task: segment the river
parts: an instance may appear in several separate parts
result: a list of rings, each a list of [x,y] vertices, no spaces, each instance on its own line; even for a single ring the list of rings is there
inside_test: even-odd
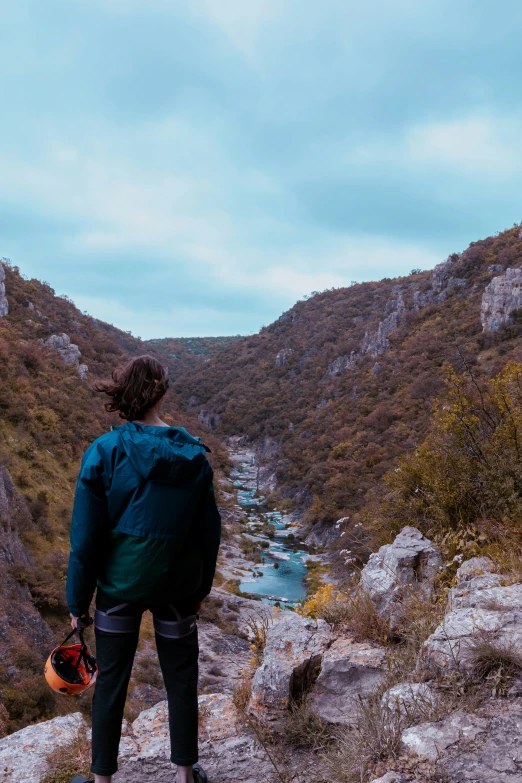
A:
[[[267,603],[280,603],[290,605],[294,605],[306,597],[306,585],[304,579],[307,572],[306,562],[308,554],[294,538],[296,527],[291,518],[276,509],[268,511],[263,503],[264,498],[258,494],[257,481],[257,467],[255,463],[253,452],[247,449],[237,449],[230,453],[235,465],[231,475],[238,492],[238,504],[248,515],[244,536],[255,545],[259,545],[261,561],[255,565],[252,575],[243,579],[239,585],[241,592],[257,596]]]

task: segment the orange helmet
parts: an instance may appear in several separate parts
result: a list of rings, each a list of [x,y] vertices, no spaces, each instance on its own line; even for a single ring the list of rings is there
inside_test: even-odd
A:
[[[94,684],[97,674],[96,658],[90,653],[85,643],[81,626],[68,635],[62,644],[55,648],[48,657],[44,670],[45,679],[50,687],[58,693],[70,695],[76,695],[84,691]],[[75,632],[79,632],[80,642],[75,644],[67,645],[68,641]]]

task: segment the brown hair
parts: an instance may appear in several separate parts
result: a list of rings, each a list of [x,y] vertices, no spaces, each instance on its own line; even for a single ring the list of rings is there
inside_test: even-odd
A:
[[[141,419],[165,394],[169,386],[168,371],[158,360],[149,355],[142,355],[131,360],[123,367],[112,371],[112,381],[101,381],[94,385],[95,390],[103,392],[111,398],[104,406],[108,412],[119,411],[119,417],[130,421]]]

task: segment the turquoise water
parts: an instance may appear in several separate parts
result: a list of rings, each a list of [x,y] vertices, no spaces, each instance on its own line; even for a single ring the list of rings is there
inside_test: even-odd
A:
[[[306,586],[304,580],[307,570],[305,563],[307,552],[301,548],[296,548],[296,542],[287,539],[293,529],[289,527],[282,514],[278,511],[264,512],[258,508],[264,499],[256,493],[257,469],[250,461],[243,461],[233,473],[234,485],[238,490],[238,503],[241,508],[249,511],[247,531],[255,541],[268,543],[268,547],[261,550],[263,562],[254,566],[254,572],[239,583],[241,592],[259,596],[264,602],[273,603],[277,601],[283,603],[294,604],[306,598]],[[267,522],[274,527],[275,533],[274,538],[258,533],[254,527],[263,522]]]

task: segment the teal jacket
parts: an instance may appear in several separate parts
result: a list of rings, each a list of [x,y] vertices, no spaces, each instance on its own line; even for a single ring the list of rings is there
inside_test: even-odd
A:
[[[181,427],[149,426],[128,422],[95,440],[84,454],[77,484],[71,525],[70,552],[67,580],[67,600],[70,612],[77,617],[87,612],[96,586],[112,597],[145,605],[191,600],[199,603],[210,591],[215,571],[220,540],[221,522],[214,495],[211,469],[204,444]]]

